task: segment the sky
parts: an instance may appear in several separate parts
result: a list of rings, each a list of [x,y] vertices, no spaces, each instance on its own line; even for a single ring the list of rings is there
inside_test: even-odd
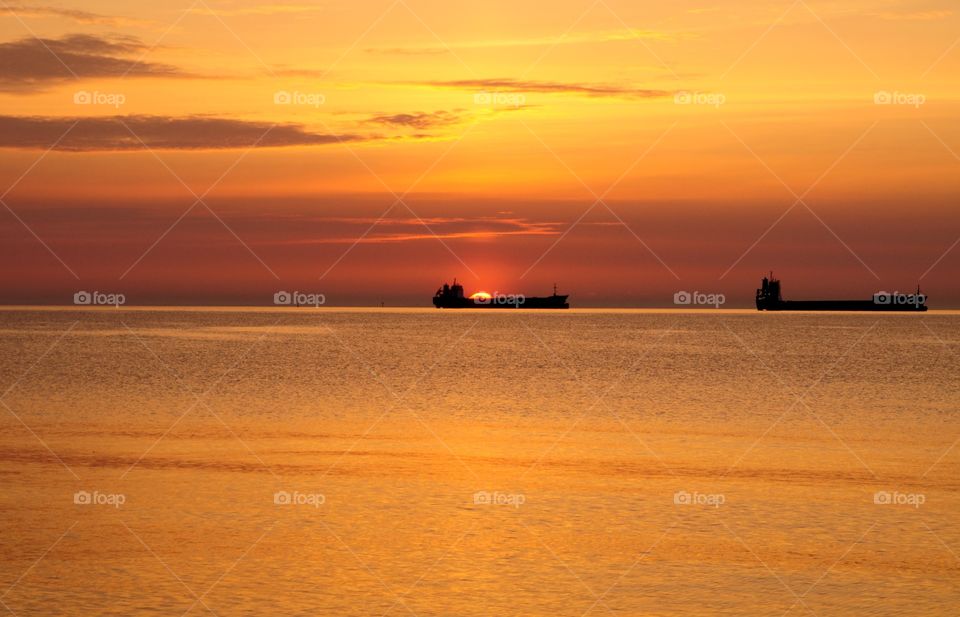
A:
[[[672,306],[677,291],[723,293],[730,307],[749,306],[762,274],[774,270],[788,298],[869,298],[875,291],[908,291],[920,284],[934,308],[960,307],[960,9],[948,0],[740,1],[554,0],[547,2],[385,0],[292,2],[202,0],[157,2],[0,2],[0,304],[70,304],[78,291],[122,293],[129,305],[178,304],[270,305],[278,290],[323,294],[328,305],[428,305],[437,286],[456,277],[471,291],[549,295],[555,282],[575,306]]]

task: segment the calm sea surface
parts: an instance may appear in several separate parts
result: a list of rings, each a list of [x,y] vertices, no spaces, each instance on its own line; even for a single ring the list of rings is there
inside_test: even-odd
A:
[[[752,312],[447,312],[420,310],[6,310],[0,312],[0,612],[18,615],[573,615],[957,615],[960,605],[960,314],[891,315],[759,314]]]

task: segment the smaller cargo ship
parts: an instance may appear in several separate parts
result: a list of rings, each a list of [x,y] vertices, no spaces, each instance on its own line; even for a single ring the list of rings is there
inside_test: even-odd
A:
[[[877,292],[870,300],[782,300],[780,281],[770,273],[770,277],[764,277],[760,288],[756,290],[756,305],[758,311],[872,311],[895,312],[923,312],[928,310],[926,304],[926,295],[921,293],[918,285],[916,292],[907,294],[898,292]]]
[[[463,286],[454,279],[453,285],[445,283],[438,289],[433,299],[433,303],[436,308],[459,309],[467,308],[498,309],[568,309],[570,305],[567,301],[568,295],[559,295],[555,284],[552,296],[542,297],[527,297],[521,294],[509,294],[477,292],[470,296],[465,296]]]

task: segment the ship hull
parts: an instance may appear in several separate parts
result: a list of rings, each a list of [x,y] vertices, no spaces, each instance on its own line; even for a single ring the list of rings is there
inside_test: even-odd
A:
[[[546,297],[530,297],[524,298],[523,302],[500,302],[495,299],[485,302],[479,301],[469,298],[447,298],[435,297],[432,302],[436,308],[453,309],[569,309],[568,296],[557,296]]]
[[[882,304],[869,300],[812,300],[806,301],[774,300],[766,301],[758,299],[756,308],[760,311],[840,311],[849,312],[858,311],[881,312],[924,312],[928,309],[925,304]]]

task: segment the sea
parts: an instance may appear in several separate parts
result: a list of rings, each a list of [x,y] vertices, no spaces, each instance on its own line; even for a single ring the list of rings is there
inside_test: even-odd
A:
[[[7,308],[0,310],[0,612],[15,615],[351,615],[363,616],[616,615],[957,615],[960,607],[960,313],[890,314],[764,313],[730,310],[443,311],[422,309],[97,308]]]

